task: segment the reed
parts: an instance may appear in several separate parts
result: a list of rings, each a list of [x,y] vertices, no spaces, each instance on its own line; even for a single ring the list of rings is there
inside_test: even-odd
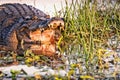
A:
[[[116,51],[118,43],[117,43],[114,45],[112,45],[108,42],[111,37],[113,36],[117,36],[117,42],[119,42],[120,38],[120,10],[115,8],[117,7],[117,3],[114,8],[109,8],[105,10],[98,10],[97,8],[97,4],[95,3],[91,5],[91,4],[89,1],[85,2],[82,4],[78,1],[80,0],[72,0],[72,4],[70,5],[69,6],[67,0],[65,0],[66,4],[66,7],[61,9],[63,16],[61,17],[64,17],[65,21],[65,31],[61,34],[63,34],[63,39],[65,46],[63,47],[61,47],[62,52],[64,52],[68,55],[74,54],[78,54],[78,56],[81,56],[85,61],[85,65],[88,70],[90,66],[89,66],[90,64],[94,65],[98,65],[101,66],[105,64],[100,65],[100,62],[103,60],[100,58],[105,57],[100,55],[103,55],[106,51],[106,49],[110,49],[111,50]],[[57,16],[60,14],[56,14]]]

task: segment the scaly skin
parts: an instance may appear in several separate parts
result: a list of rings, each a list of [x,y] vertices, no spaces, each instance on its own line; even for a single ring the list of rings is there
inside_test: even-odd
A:
[[[48,56],[54,56],[54,53],[55,55],[57,49],[56,48],[56,44],[59,39],[61,35],[61,30],[64,30],[64,22],[62,18],[53,17],[53,18],[44,17],[42,16],[47,14],[42,13],[42,15],[40,14],[36,16],[34,10],[28,10],[34,12],[31,17],[31,15],[27,15],[30,13],[22,14],[18,14],[16,13],[15,15],[9,14],[13,16],[10,16],[8,19],[8,15],[4,21],[4,25],[1,21],[0,23],[2,24],[0,28],[0,50],[9,51],[13,51],[19,54],[24,53],[22,52],[28,49],[32,50],[35,54],[42,54]],[[10,8],[13,8],[19,4],[10,4],[6,5],[3,5],[8,7],[6,9],[11,6],[13,6]],[[23,6],[28,8],[30,6],[25,5]],[[14,11],[9,11],[7,12],[11,13],[9,12],[14,13]],[[22,7],[22,4],[20,4],[18,5]],[[0,15],[2,12],[3,11],[0,11]],[[17,7],[16,9],[17,12]],[[19,10],[18,12],[20,13]],[[2,10],[4,10],[3,8]],[[22,11],[21,9],[20,11]],[[41,16],[43,17],[40,17]]]

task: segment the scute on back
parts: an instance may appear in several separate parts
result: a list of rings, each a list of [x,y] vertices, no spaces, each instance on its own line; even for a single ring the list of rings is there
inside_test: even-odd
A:
[[[6,18],[11,17],[16,17],[17,18],[23,16],[23,17],[28,16],[33,16],[42,17],[46,17],[47,15],[43,12],[41,10],[37,9],[36,8],[29,5],[16,3],[12,4],[8,3],[10,4],[6,4],[0,5],[0,19],[1,17],[0,22]]]

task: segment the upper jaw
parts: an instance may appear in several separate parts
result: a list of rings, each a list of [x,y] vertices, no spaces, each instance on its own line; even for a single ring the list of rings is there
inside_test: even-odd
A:
[[[43,31],[47,29],[49,29],[56,30],[56,29],[60,30],[64,30],[64,22],[63,18],[59,18],[55,17],[48,19],[44,20],[40,21],[42,20],[38,21],[39,22],[38,26],[32,26],[28,27],[30,31],[31,30],[35,30],[39,28],[42,32]]]
[[[49,29],[47,28],[55,30],[56,29],[64,30],[64,22],[62,18],[50,18],[52,19],[48,19],[46,20],[41,22],[38,27],[42,30]]]

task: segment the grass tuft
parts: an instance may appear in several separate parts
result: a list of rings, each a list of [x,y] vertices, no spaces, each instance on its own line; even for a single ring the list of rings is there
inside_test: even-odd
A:
[[[100,49],[101,50],[109,49],[115,51],[116,51],[118,46],[118,43],[120,39],[120,10],[115,8],[119,5],[116,4],[114,8],[109,8],[105,10],[99,9],[97,9],[97,4],[95,3],[93,4],[89,2],[89,1],[82,4],[78,1],[80,0],[72,0],[72,4],[70,5],[69,6],[67,0],[65,0],[66,6],[65,8],[62,8],[63,13],[62,13],[65,20],[65,30],[63,33],[63,40],[65,44],[65,45],[62,49],[67,55],[76,54],[80,55],[81,56],[85,59],[85,65],[88,69],[90,68],[88,68],[90,64],[96,65],[97,64],[98,66],[100,62],[101,64],[101,56],[98,56],[102,53],[98,53]],[[115,36],[117,37],[116,44],[114,44],[114,45],[109,42],[113,36]]]

